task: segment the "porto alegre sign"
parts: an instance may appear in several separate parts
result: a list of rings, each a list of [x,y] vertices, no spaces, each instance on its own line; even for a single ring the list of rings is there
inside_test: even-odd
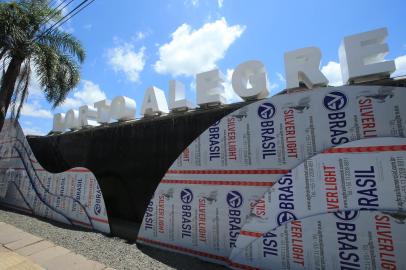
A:
[[[406,138],[406,91],[404,87],[346,85],[339,87],[323,87],[329,83],[319,69],[321,54],[318,48],[310,47],[285,54],[285,73],[288,89],[319,87],[313,91],[303,91],[278,95],[269,98],[267,75],[263,64],[258,61],[248,61],[237,66],[233,74],[232,83],[234,91],[245,100],[260,100],[241,107],[208,126],[173,162],[160,182],[146,209],[136,240],[140,243],[186,254],[225,265],[234,269],[353,269],[370,268],[397,269],[406,265],[406,257],[402,256],[406,247]],[[91,172],[85,170],[82,174],[72,174],[72,170],[56,175],[44,172],[29,149],[21,130],[17,128],[18,132],[10,135],[0,134],[3,141],[0,150],[0,203],[26,208],[36,214],[64,222],[78,223],[105,232],[109,232],[106,210],[97,182]],[[383,39],[388,35],[385,28],[344,38],[339,53],[343,80],[347,84],[389,76],[395,69],[394,61],[384,61],[383,55],[389,51]],[[80,129],[93,124],[135,119],[136,102],[122,95],[110,102],[103,100],[54,117],[54,133]],[[162,90],[152,87],[147,89],[141,113],[146,116],[191,109],[181,82],[169,81],[169,106]],[[224,102],[224,92],[220,70],[214,70],[196,75],[197,94],[196,103],[202,107],[215,106]]]
[[[342,75],[344,83],[360,82],[389,76],[396,69],[394,61],[385,61],[384,57],[388,52],[388,47],[384,41],[387,35],[387,28],[382,28],[376,30],[345,37],[339,49],[339,56]],[[66,114],[60,113],[54,115],[53,132],[58,133],[68,130],[76,130],[86,127],[110,122],[114,120],[125,121],[135,119],[136,101],[124,96],[117,96],[112,101],[102,100],[91,105],[84,105],[77,110],[71,109]],[[328,80],[319,69],[321,58],[321,50],[316,47],[308,47],[285,53],[284,59],[285,63],[285,73],[287,89],[295,89],[303,85],[310,89],[328,85]],[[265,98],[269,95],[268,80],[264,64],[259,61],[253,60],[242,63],[235,68],[232,78],[232,86],[235,93],[245,100],[253,100]],[[168,113],[172,111],[186,111],[192,108],[191,102],[185,99],[185,89],[182,83],[172,80],[169,84],[169,104],[163,91],[153,86],[146,90],[142,106],[141,113],[144,116],[158,115]],[[218,69],[196,74],[196,104],[203,108],[210,106],[214,106],[225,103],[225,94],[223,85],[224,77]]]

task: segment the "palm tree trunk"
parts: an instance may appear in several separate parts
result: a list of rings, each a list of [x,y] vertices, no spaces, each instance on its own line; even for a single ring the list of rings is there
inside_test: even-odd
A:
[[[15,84],[17,80],[20,70],[21,65],[23,61],[14,57],[11,60],[9,64],[6,72],[2,80],[2,84],[0,90],[0,131],[2,129],[8,108],[10,104],[13,95]]]

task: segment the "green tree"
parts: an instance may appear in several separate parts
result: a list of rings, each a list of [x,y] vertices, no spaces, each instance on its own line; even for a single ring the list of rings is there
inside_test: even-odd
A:
[[[46,30],[62,17],[61,11],[53,9],[49,6],[47,0],[21,0],[7,3],[0,3],[0,66],[2,75],[0,93],[0,130],[2,129],[6,115],[10,105],[11,117],[17,119],[29,92],[29,86],[32,73],[36,72],[41,87],[47,100],[55,107],[61,104],[69,93],[78,83],[80,79],[80,64],[84,62],[85,52],[79,41],[73,36],[56,28],[51,31]]]

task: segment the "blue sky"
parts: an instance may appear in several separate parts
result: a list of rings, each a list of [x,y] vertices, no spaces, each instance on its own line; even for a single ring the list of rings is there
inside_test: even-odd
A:
[[[131,0],[109,1],[97,0],[62,27],[71,32],[81,41],[87,52],[87,58],[82,67],[82,80],[63,105],[53,110],[43,97],[34,78],[30,89],[31,93],[24,108],[20,121],[27,134],[46,134],[52,129],[52,115],[106,98],[111,99],[118,95],[125,95],[135,100],[137,104],[137,117],[139,117],[145,90],[153,85],[167,92],[169,80],[176,79],[184,83],[189,100],[195,103],[194,74],[218,67],[229,79],[236,65],[247,60],[256,59],[262,61],[266,66],[271,88],[271,95],[285,88],[283,54],[288,51],[311,46],[319,47],[322,52],[321,69],[333,85],[340,85],[340,71],[338,63],[338,48],[343,37],[387,26],[389,33],[387,40],[391,52],[385,58],[396,61],[398,69],[396,75],[406,74],[406,21],[404,11],[406,7],[406,1],[394,1],[361,0],[353,1],[283,1],[203,0],[135,1]],[[225,82],[229,103],[239,99],[232,92],[230,84]]]

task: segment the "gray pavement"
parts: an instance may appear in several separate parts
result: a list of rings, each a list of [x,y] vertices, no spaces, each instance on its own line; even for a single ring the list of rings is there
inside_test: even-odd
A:
[[[46,249],[52,247],[49,245],[60,246],[52,251],[58,254],[66,253],[66,250],[80,255],[84,259],[91,260],[99,263],[104,266],[119,269],[187,269],[200,270],[207,269],[224,270],[227,268],[214,264],[205,262],[195,258],[175,253],[144,246],[137,246],[135,242],[130,242],[120,238],[107,236],[100,233],[73,228],[59,223],[53,223],[49,221],[11,211],[7,209],[0,208],[0,222],[4,222],[17,228],[23,233],[25,232],[31,234],[22,239],[14,241],[10,243],[10,248],[20,248],[29,244],[27,243],[34,243],[41,239],[40,248]],[[44,253],[38,252],[33,258],[42,259],[52,255]],[[47,267],[58,265],[59,262],[55,262]],[[30,250],[23,250],[24,254],[29,254]]]
[[[0,270],[22,270],[31,269],[38,270],[42,269],[55,270],[71,269],[92,270],[104,270],[111,269],[98,262],[90,260],[65,248],[58,246],[51,242],[23,231],[11,225],[0,221]]]

